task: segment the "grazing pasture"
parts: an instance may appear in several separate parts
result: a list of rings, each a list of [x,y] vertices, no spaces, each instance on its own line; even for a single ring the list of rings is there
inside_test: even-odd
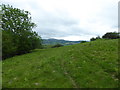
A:
[[[106,40],[102,39],[100,40],[99,40],[83,43],[55,48],[40,49],[36,49],[31,53],[26,54],[18,56],[15,56],[11,58],[5,59],[7,60],[2,61],[2,70],[3,68],[2,75],[2,82],[3,88],[117,88],[118,86],[118,39]]]

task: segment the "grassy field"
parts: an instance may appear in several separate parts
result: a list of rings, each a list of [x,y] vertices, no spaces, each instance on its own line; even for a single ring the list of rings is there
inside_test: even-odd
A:
[[[3,88],[114,88],[118,87],[118,41],[119,40],[116,39],[112,40],[99,40],[73,45],[56,48],[40,49],[35,50],[31,53],[13,57],[5,60],[2,63],[3,70],[2,74],[3,78]]]

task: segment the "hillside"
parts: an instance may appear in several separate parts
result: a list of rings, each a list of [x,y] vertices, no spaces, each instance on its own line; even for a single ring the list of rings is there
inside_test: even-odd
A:
[[[43,39],[43,44],[46,45],[53,45],[58,44],[67,45],[71,45],[80,43],[82,41],[70,41],[59,39]]]
[[[26,55],[17,56],[7,59],[2,62],[3,64],[3,70],[2,74],[3,80],[3,88],[54,88],[114,88],[118,87],[118,73],[117,75],[118,69],[118,42],[117,38],[112,40],[98,40],[90,42],[83,43],[67,46],[57,48],[41,49],[34,50],[32,53],[24,54]]]

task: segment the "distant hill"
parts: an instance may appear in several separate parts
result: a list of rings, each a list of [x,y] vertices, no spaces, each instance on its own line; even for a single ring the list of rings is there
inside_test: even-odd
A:
[[[71,45],[81,43],[83,41],[70,41],[59,39],[43,39],[43,44],[48,45],[63,44],[61,45]]]

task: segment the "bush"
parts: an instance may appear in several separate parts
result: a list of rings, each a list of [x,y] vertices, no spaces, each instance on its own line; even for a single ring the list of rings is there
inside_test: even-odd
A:
[[[14,55],[16,53],[16,49],[18,49],[14,46],[13,39],[12,35],[9,35],[11,34],[6,31],[3,31],[2,34],[2,59],[4,59]]]
[[[97,39],[101,39],[100,36],[97,36],[96,39],[97,41]]]
[[[55,45],[51,47],[53,48],[60,47],[64,45],[58,44]]]
[[[94,41],[98,39],[101,39],[100,36],[95,37],[97,38],[92,37],[90,40],[90,41]]]
[[[82,41],[79,43],[84,43],[88,41]]]
[[[97,39],[93,37],[89,40],[91,41],[95,41]]]
[[[120,38],[120,33],[114,32],[110,32],[106,33],[106,34],[102,36],[102,38],[107,39],[115,39]]]

